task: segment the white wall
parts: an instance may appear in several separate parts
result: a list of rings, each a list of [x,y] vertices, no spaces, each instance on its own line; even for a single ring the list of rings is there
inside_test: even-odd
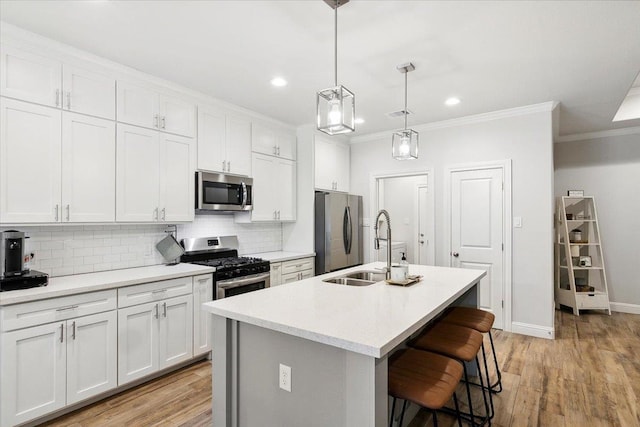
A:
[[[640,310],[640,278],[637,269],[640,264],[640,134],[635,134],[580,141],[559,143],[554,145],[555,177],[555,196],[565,195],[568,189],[584,190],[585,195],[594,195],[597,205],[602,244],[609,288],[610,301],[620,303],[637,305]]]
[[[543,105],[484,115],[478,118],[411,127],[420,132],[420,159],[413,161],[394,161],[391,156],[391,134],[353,139],[351,149],[351,191],[363,195],[365,216],[371,216],[370,189],[372,174],[433,169],[436,213],[436,265],[449,265],[448,238],[445,234],[445,173],[448,166],[468,163],[512,159],[513,215],[523,217],[523,228],[513,229],[512,321],[521,325],[537,327],[548,336],[552,333],[554,313],[553,308],[553,181],[552,120],[551,103]],[[365,238],[365,254],[369,253],[370,238]]]

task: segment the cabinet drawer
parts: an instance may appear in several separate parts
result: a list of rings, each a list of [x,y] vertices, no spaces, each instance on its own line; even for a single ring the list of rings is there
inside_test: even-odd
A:
[[[288,283],[293,282],[313,277],[313,270],[309,269],[298,272],[294,272],[282,276],[281,284]]]
[[[313,269],[314,263],[314,259],[310,257],[311,258],[306,258],[287,261],[282,263],[282,273],[283,275],[310,269]]]
[[[1,307],[2,331],[8,331],[78,317],[84,316],[116,309],[116,290],[101,291],[75,295]]]
[[[118,307],[121,308],[178,296],[183,295],[192,294],[193,286],[193,281],[191,276],[180,278],[163,281],[152,282],[118,289]]]
[[[577,294],[577,301],[579,309],[603,309],[608,308],[608,296],[605,294],[598,294],[590,295],[586,291],[583,295]]]

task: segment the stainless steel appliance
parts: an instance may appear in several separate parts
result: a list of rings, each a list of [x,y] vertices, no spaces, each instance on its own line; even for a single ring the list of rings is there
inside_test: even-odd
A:
[[[343,193],[317,191],[315,195],[315,270],[318,275],[348,267],[363,264],[362,206],[362,197]]]
[[[221,174],[202,171],[197,171],[195,175],[195,207],[198,212],[209,211],[248,211],[252,210],[252,195],[253,179],[248,177]]]
[[[238,257],[238,243],[237,236],[222,236],[220,237],[209,237],[182,239],[181,244],[185,249],[185,253],[181,258],[181,262],[210,266],[216,268],[214,275],[214,298],[219,299],[270,287],[270,262],[258,258]]]
[[[25,248],[25,233],[14,230],[0,231],[0,291],[23,289],[46,285],[48,281],[48,276],[44,273],[27,269],[24,264]]]

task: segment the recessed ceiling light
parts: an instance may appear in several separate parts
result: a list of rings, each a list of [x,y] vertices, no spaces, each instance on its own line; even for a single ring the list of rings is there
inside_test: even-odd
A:
[[[354,120],[355,124],[361,124],[365,122],[366,121],[362,118],[357,118]]]
[[[450,97],[445,101],[445,105],[450,106],[454,106],[460,103],[462,101],[458,98],[454,97]]]
[[[279,87],[283,87],[287,85],[287,81],[284,78],[280,77],[276,77],[271,80],[271,84],[274,86]]]

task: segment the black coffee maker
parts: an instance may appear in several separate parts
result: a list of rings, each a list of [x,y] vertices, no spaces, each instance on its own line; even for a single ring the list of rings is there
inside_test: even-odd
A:
[[[25,250],[25,233],[15,230],[7,230],[0,233],[0,291],[29,288],[39,286],[46,286],[49,277],[43,273],[25,268],[24,262]]]

